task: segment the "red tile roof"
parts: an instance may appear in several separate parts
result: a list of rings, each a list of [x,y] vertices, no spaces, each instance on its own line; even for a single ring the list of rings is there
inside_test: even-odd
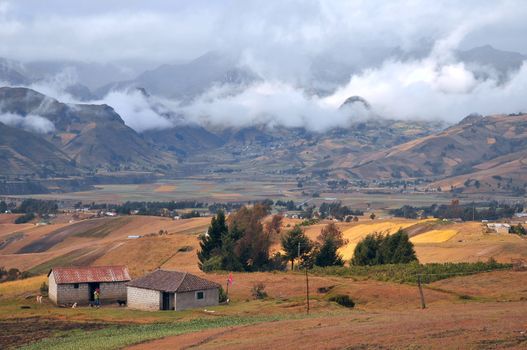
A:
[[[92,282],[125,282],[131,280],[127,266],[93,266],[91,267],[56,267],[49,271],[48,277],[52,272],[57,284],[85,283]]]
[[[127,286],[169,292],[186,292],[202,290],[219,288],[220,285],[216,283],[186,272],[157,270],[151,273],[127,283]]]

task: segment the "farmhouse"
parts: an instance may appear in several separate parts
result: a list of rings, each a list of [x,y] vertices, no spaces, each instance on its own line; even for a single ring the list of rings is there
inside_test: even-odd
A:
[[[487,226],[489,229],[497,233],[509,233],[509,231],[511,227],[509,224],[503,223],[488,223]]]
[[[94,293],[96,289],[100,289],[100,300],[102,304],[106,303],[126,300],[126,282],[131,280],[127,266],[94,266],[92,267],[56,267],[50,270],[48,274],[49,296],[50,300],[59,305],[76,303],[80,305],[91,303],[94,299]]]
[[[219,302],[219,284],[185,272],[157,270],[156,271],[127,283],[127,295],[128,307],[136,309],[147,310],[174,310],[178,311],[193,308],[217,305]]]

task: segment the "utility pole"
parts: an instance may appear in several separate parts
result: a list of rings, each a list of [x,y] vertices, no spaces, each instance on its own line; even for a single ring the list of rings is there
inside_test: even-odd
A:
[[[307,313],[308,315],[310,310],[309,295],[309,288],[308,271],[307,266],[305,266],[306,285],[306,293],[307,309]]]
[[[309,284],[308,273],[308,269],[307,265],[305,266],[304,267],[305,271],[306,285],[306,311],[308,315],[310,310],[309,293]],[[301,244],[302,243],[298,242],[298,249],[297,256],[299,260],[297,264],[298,266],[298,270],[300,270],[300,250]]]
[[[424,309],[426,308],[424,297],[424,296],[421,284],[421,275],[417,275],[418,279],[418,287],[420,295],[421,303],[421,308]]]

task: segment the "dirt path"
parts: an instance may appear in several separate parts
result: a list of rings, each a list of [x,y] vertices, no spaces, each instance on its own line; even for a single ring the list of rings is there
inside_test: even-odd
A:
[[[527,349],[527,302],[495,303],[477,303],[471,302],[466,304],[454,304],[438,306],[425,310],[389,311],[376,313],[351,311],[349,315],[341,316],[329,316],[258,324],[249,326],[210,330],[178,336],[170,337],[128,348],[136,350],[167,349],[187,349],[191,348],[208,349],[224,348],[235,349],[313,349],[422,349]]]

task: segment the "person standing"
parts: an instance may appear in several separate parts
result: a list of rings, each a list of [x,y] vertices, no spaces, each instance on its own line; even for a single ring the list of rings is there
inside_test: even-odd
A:
[[[95,288],[94,295],[94,301],[95,305],[97,308],[100,307],[100,291],[98,287],[96,290]]]

